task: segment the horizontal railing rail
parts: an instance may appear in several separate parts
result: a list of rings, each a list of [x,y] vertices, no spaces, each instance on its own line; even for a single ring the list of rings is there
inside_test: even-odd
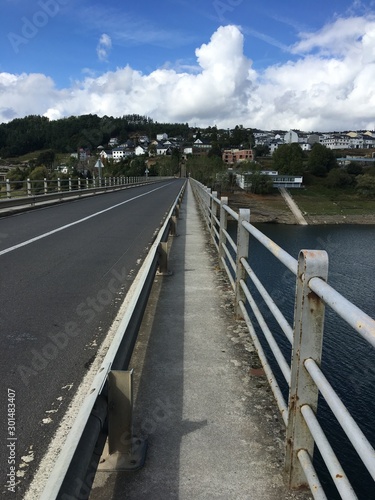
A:
[[[168,235],[176,235],[176,226],[180,207],[186,186],[185,182],[170,209],[126,297],[126,311],[119,325],[108,350],[96,374],[52,469],[49,475],[40,498],[46,500],[73,498],[86,498],[92,481],[85,480],[92,475],[92,468],[97,466],[99,461],[98,450],[103,448],[103,434],[111,442],[115,441],[115,447],[125,453],[112,453],[112,457],[120,455],[121,460],[132,458],[134,438],[127,435],[124,441],[124,430],[113,425],[108,428],[106,423],[110,415],[112,403],[108,403],[111,392],[111,379],[118,380],[124,385],[131,382],[131,372],[127,371],[151,288],[157,271],[164,274],[169,274],[167,260],[168,252],[167,245]],[[126,407],[124,412],[129,420],[124,427],[131,432],[131,410],[128,406],[130,397],[128,393],[124,397]],[[139,460],[138,455],[134,462]],[[118,391],[117,386],[113,392]],[[127,375],[123,379],[122,374]]]
[[[286,446],[285,467],[289,487],[293,489],[309,486],[315,499],[327,498],[313,465],[314,446],[317,446],[340,496],[344,499],[356,499],[356,494],[317,418],[318,395],[322,396],[372,477],[375,481],[375,450],[325,376],[321,368],[325,306],[330,308],[369,343],[369,348],[375,347],[375,320],[353,304],[327,283],[328,267],[328,254],[323,250],[301,250],[297,260],[250,223],[250,209],[240,209],[238,213],[229,207],[227,197],[218,198],[217,194],[194,179],[190,179],[192,188],[219,255],[221,268],[225,269],[235,293],[235,309],[237,316],[245,320],[286,427]],[[249,262],[249,236],[253,237],[292,273],[296,280],[296,292],[294,300],[294,323],[293,328],[255,273]],[[292,348],[291,363],[286,360],[277,340],[272,332],[248,286],[248,279],[252,282],[270,313],[281,329]],[[258,333],[260,329],[271,353],[288,385],[288,400],[284,397]],[[228,221],[231,217],[237,226],[236,242],[228,233]],[[256,319],[257,327],[253,322],[251,315]]]
[[[36,180],[11,181],[7,179],[4,181],[0,181],[0,209],[25,205],[34,205],[52,200],[63,200],[74,197],[82,197],[94,194],[122,189],[133,186],[170,179],[170,177],[131,177],[119,176],[121,177],[87,178],[83,179],[79,178],[60,178],[53,180],[42,179]]]

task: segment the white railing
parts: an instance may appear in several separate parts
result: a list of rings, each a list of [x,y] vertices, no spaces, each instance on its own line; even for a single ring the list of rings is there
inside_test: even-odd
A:
[[[0,181],[0,199],[7,199],[25,197],[29,197],[45,195],[52,193],[56,193],[78,191],[100,188],[122,186],[137,183],[145,180],[145,177],[129,177],[121,176],[119,177],[107,177],[101,178],[97,177],[89,178],[57,178],[53,180],[43,179],[38,179],[10,180]]]
[[[356,494],[317,418],[318,394],[323,397],[375,482],[375,451],[321,370],[321,361],[324,325],[325,306],[329,307],[369,343],[369,349],[375,346],[375,320],[350,302],[327,283],[328,267],[328,254],[323,250],[301,250],[297,260],[289,254],[250,223],[250,209],[240,209],[238,214],[228,206],[228,197],[217,198],[217,193],[191,178],[191,185],[219,254],[220,264],[226,271],[235,293],[235,308],[237,316],[245,320],[286,426],[286,446],[285,467],[288,479],[288,484],[291,489],[309,486],[315,499],[327,499],[313,465],[314,445],[318,448],[341,498],[346,499],[357,499]],[[294,307],[294,323],[292,327],[256,275],[248,260],[250,235],[256,239],[284,265],[296,278],[296,291]],[[292,357],[290,365],[286,360],[277,342],[247,284],[250,279],[274,318],[292,346]],[[288,386],[288,402],[284,398],[258,335],[260,328]],[[237,238],[235,242],[226,228],[229,217],[237,222]],[[256,318],[258,326],[254,326],[248,311]]]

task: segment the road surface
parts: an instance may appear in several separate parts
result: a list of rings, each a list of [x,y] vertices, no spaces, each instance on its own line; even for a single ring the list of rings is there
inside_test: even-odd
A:
[[[147,250],[165,215],[181,188],[183,180],[171,180],[65,203],[0,219],[0,332],[1,338],[0,371],[3,402],[1,424],[2,445],[0,453],[2,484],[2,498],[15,498],[11,488],[12,479],[16,478],[16,498],[22,498],[42,458],[82,379],[89,369]]]

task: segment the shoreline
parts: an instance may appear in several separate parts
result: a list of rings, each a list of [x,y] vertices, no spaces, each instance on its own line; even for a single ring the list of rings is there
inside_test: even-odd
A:
[[[256,195],[242,191],[236,191],[233,193],[222,193],[222,196],[228,196],[230,207],[238,212],[239,208],[250,208],[251,212],[251,223],[283,224],[298,225],[298,222],[290,209],[283,199],[281,195]],[[353,225],[375,225],[375,201],[374,204],[374,213],[354,214],[342,215],[344,214],[327,215],[318,215],[303,213],[303,216],[308,225],[336,225],[340,224]]]

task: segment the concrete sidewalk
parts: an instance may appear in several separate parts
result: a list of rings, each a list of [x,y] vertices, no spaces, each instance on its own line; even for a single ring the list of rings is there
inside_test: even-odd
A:
[[[292,493],[285,488],[283,478],[284,442],[285,429],[267,383],[263,375],[244,323],[234,321],[232,303],[233,295],[229,284],[217,265],[217,257],[209,241],[189,185],[182,207],[178,228],[179,236],[173,239],[170,254],[170,265],[173,275],[169,277],[157,277],[155,282],[131,364],[135,372],[135,398],[134,421],[137,434],[148,435],[148,451],[144,469],[131,473],[97,473],[90,499],[165,500],[173,499],[188,500],[214,499],[227,500],[275,500],[312,498],[310,494]]]

